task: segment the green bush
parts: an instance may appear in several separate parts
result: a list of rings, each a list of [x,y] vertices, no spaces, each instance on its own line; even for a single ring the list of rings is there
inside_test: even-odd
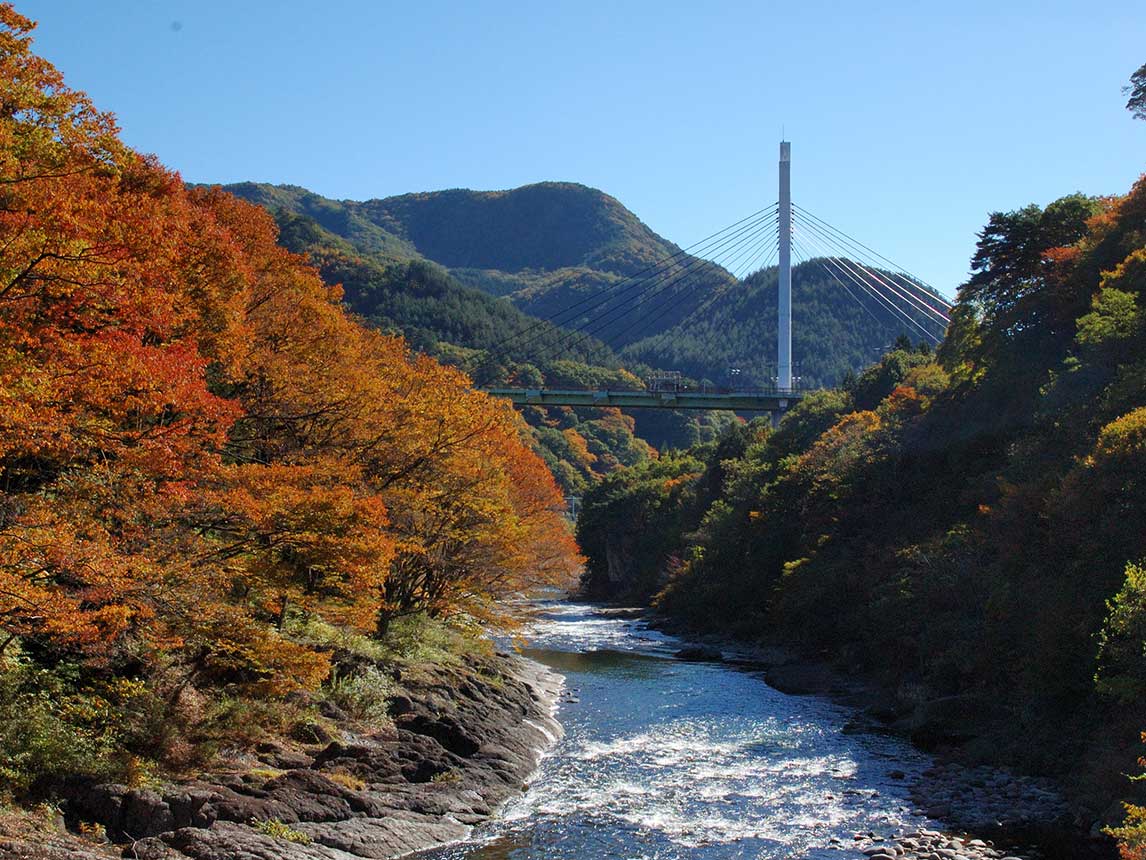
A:
[[[1139,807],[1124,803],[1125,813],[1125,818],[1121,826],[1107,828],[1104,832],[1118,841],[1120,854],[1123,860],[1144,860],[1146,856],[1146,808]]]
[[[189,738],[199,752],[201,758],[207,760],[227,747],[250,747],[267,738],[285,734],[297,723],[313,718],[313,706],[287,701],[221,694],[208,702],[200,719],[189,731]]]
[[[335,671],[325,689],[326,698],[353,718],[376,723],[388,720],[388,700],[395,690],[393,682],[376,667],[369,666],[362,670],[351,674],[342,675]]]
[[[416,663],[455,663],[463,656],[489,656],[494,648],[479,624],[461,616],[448,620],[430,618],[423,614],[412,614],[395,618],[390,622],[386,634],[381,641],[383,662]]]
[[[63,664],[52,670],[38,667],[21,658],[0,665],[0,781],[13,795],[20,796],[47,788],[64,777],[84,775],[102,779],[118,779],[131,770],[133,763],[119,744],[124,731],[111,701],[93,691],[76,690],[70,677],[73,667]]]
[[[386,649],[376,640],[351,628],[332,624],[314,616],[289,618],[284,629],[287,636],[300,644],[306,645],[318,650],[329,650],[340,651],[374,661],[384,660],[387,656]]]
[[[1146,654],[1143,647],[1146,642],[1146,567],[1134,564],[1126,564],[1123,587],[1107,604],[1109,612],[1104,626],[1099,635],[1099,669],[1095,675],[1098,691],[1124,702],[1133,702],[1146,694]]]

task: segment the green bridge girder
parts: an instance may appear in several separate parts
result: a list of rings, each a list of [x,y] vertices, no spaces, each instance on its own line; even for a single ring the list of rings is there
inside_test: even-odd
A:
[[[484,390],[491,395],[508,399],[516,405],[671,409],[678,410],[715,410],[754,411],[775,413],[784,411],[802,396],[800,391],[744,392],[656,391],[488,388]]]

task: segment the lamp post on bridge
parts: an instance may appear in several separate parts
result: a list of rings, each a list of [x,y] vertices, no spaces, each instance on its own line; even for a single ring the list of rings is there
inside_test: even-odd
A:
[[[791,147],[790,142],[780,141],[779,179],[779,267],[778,300],[777,361],[777,387],[782,391],[792,390],[791,325],[791,208],[790,175]]]

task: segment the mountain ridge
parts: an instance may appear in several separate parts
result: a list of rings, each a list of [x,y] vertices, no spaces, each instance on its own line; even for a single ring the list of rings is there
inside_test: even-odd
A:
[[[548,181],[496,192],[459,189],[411,193],[362,201],[332,200],[297,187],[247,183],[224,186],[228,191],[272,210],[282,209],[311,218],[331,232],[351,242],[358,250],[399,260],[422,257],[444,267],[460,283],[512,301],[521,310],[533,316],[548,318],[671,257],[690,264],[694,273],[688,278],[690,290],[703,298],[736,282],[731,275],[715,263],[686,256],[680,247],[657,234],[612,195],[582,183]],[[617,345],[655,333],[638,326]],[[588,315],[571,316],[565,324],[573,327],[590,321]],[[670,325],[680,321],[680,313],[668,313],[662,322]]]
[[[716,263],[689,255],[676,244],[658,235],[616,198],[599,189],[576,182],[549,181],[489,192],[458,188],[358,201],[325,198],[298,186],[242,183],[225,188],[274,212],[288,212],[311,220],[358,252],[389,262],[428,261],[447,273],[451,282],[508,302],[529,317],[562,319],[562,328],[573,329],[592,324],[594,352],[577,355],[580,360],[650,366],[722,384],[761,386],[772,383],[776,333],[776,268],[762,268],[739,279]],[[794,268],[793,303],[795,357],[806,385],[830,385],[863,368],[904,331],[904,324],[877,305],[860,307],[826,268],[813,259]],[[674,259],[689,272],[667,293],[645,288],[637,276]],[[554,336],[547,347],[516,350],[510,360],[545,367],[565,345],[580,342],[580,336]],[[604,307],[611,319],[593,321],[610,289],[618,292]],[[478,349],[492,348],[488,337],[459,344]]]

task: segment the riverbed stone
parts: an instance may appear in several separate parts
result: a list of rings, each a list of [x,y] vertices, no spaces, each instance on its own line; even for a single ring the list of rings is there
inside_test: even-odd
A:
[[[724,658],[720,649],[709,645],[693,644],[680,649],[675,652],[675,658],[689,662],[722,662]]]

